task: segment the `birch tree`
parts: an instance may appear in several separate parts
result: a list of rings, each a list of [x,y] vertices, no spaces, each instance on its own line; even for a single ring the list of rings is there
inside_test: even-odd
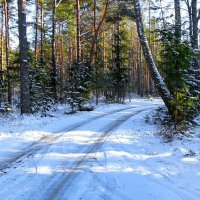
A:
[[[155,62],[152,55],[147,39],[145,34],[144,29],[142,18],[141,8],[140,1],[138,0],[134,0],[133,3],[134,3],[135,17],[137,28],[138,34],[143,51],[144,56],[150,73],[153,80],[155,84],[155,86],[157,90],[164,102],[169,112],[169,113],[173,114],[173,108],[172,104],[173,98],[158,70]]]

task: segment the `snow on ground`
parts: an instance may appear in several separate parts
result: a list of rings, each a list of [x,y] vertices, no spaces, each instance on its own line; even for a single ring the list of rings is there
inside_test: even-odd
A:
[[[174,141],[171,143],[164,143],[161,138],[155,138],[155,128],[144,123],[144,112],[135,118],[131,119],[125,123],[118,129],[115,131],[110,139],[110,145],[108,142],[104,147],[104,155],[106,155],[106,159],[99,158],[98,162],[102,162],[102,166],[96,165],[92,166],[92,171],[97,173],[97,179],[102,181],[104,185],[99,187],[106,191],[106,183],[110,183],[109,185],[111,193],[109,194],[114,200],[123,199],[135,199],[142,200],[151,199],[174,200],[178,199],[183,200],[195,200],[199,199],[200,193],[200,138],[185,138],[184,140]],[[117,192],[115,193],[115,188],[117,188]],[[191,152],[195,152],[194,156]]]
[[[0,199],[8,200],[51,200],[55,199],[60,200],[133,200],[199,200],[200,192],[200,127],[195,128],[196,133],[192,136],[166,143],[157,133],[159,131],[156,126],[145,122],[145,116],[151,113],[154,109],[163,104],[158,98],[151,101],[137,98],[123,105],[114,104],[106,105],[101,105],[91,112],[84,112],[73,115],[65,115],[67,108],[62,106],[54,113],[50,113],[51,116],[41,118],[39,115],[22,117],[14,114],[6,118],[1,119],[0,130],[0,167],[7,161],[10,161],[11,168],[5,170],[0,176]],[[12,158],[25,150],[30,149],[29,153],[24,153],[12,162]],[[44,137],[44,141],[36,142]],[[29,145],[33,145],[32,150]],[[46,136],[49,140],[45,141]]]

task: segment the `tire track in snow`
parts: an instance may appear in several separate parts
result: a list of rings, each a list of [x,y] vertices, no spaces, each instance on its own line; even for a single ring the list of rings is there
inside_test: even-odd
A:
[[[68,170],[71,170],[71,172],[67,173],[67,176],[64,172],[58,175],[54,175],[53,179],[55,179],[48,187],[48,188],[47,192],[43,195],[43,200],[49,200],[62,199],[62,197],[66,192],[69,188],[75,181],[78,177],[80,173],[79,172],[81,165],[88,162],[87,161],[88,155],[93,152],[100,149],[106,141],[108,137],[112,134],[112,132],[116,129],[126,121],[135,115],[136,115],[147,110],[154,109],[152,108],[147,108],[140,110],[130,114],[127,114],[123,116],[106,126],[102,128],[101,132],[102,132],[101,136],[97,139],[95,140],[94,144],[91,145],[87,148],[86,148],[84,152],[80,152],[85,154],[86,155],[82,156],[74,162],[69,166],[68,165]]]
[[[9,185],[9,181],[12,182],[16,180],[18,180],[21,182],[18,182],[15,188],[17,190],[19,189],[19,191],[26,188],[30,188],[29,187],[32,183],[32,181],[27,181],[26,177],[27,178],[29,179],[31,176],[33,181],[33,179],[36,180],[37,178],[37,174],[33,175],[28,175],[28,176],[23,178],[23,176],[20,172],[20,174],[17,173],[17,174],[4,180],[5,184],[11,186],[9,191],[8,189],[7,192],[14,189],[11,189],[13,184]],[[97,119],[101,118],[105,116],[109,116],[116,113],[126,110],[135,108],[135,106],[130,106],[132,107],[127,107],[122,109],[118,109],[95,117],[92,117],[93,120],[89,119],[83,121],[92,122],[96,119]],[[20,161],[27,161],[27,159],[31,159],[34,154],[33,153],[37,153],[32,151],[32,155],[31,153],[20,158],[19,161],[12,163],[17,165],[10,166],[11,169],[14,169],[22,166],[23,168],[24,162],[17,163]],[[39,181],[39,185],[44,185],[46,186],[51,183],[54,176],[55,175],[51,176],[50,176],[44,180],[43,179],[41,184]],[[38,150],[42,151],[45,155],[45,152],[48,152],[48,150],[51,144],[49,144],[44,148],[45,147],[37,149],[37,151],[38,153]],[[37,193],[31,193],[32,190],[30,190],[30,198],[28,198],[29,200],[32,199],[37,200],[41,198],[35,198],[35,194]],[[75,124],[79,124],[82,125],[78,127],[80,127],[86,125],[81,122]],[[26,159],[24,160],[20,160],[21,158]],[[72,130],[72,128],[70,125],[70,130]],[[64,133],[68,133],[66,132],[65,132],[61,134],[63,135]],[[131,109],[131,112],[134,112],[134,110],[132,111]],[[65,163],[66,165],[66,160]],[[22,195],[25,196],[27,195]],[[20,195],[20,197],[19,200],[21,197]],[[31,158],[29,157],[31,156]],[[4,191],[3,193],[5,193]],[[44,183],[46,184],[43,184]],[[19,184],[19,187],[18,186]]]
[[[49,148],[50,145],[62,136],[67,132],[75,130],[86,124],[108,115],[111,115],[116,113],[134,108],[135,108],[134,106],[130,106],[122,109],[118,109],[113,111],[96,116],[90,118],[74,124],[60,133],[54,133],[58,135],[52,136],[46,136],[37,141],[21,150],[20,152],[14,155],[11,155],[10,158],[1,162],[0,163],[0,176],[4,174],[5,170],[10,168],[15,164],[20,163],[22,159],[30,155],[35,153],[40,150],[44,148]]]

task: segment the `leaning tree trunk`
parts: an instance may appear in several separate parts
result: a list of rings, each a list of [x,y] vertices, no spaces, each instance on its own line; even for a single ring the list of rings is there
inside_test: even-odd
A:
[[[18,18],[19,24],[18,22],[19,32],[19,38],[20,58],[20,79],[21,85],[20,83],[21,91],[21,114],[24,114],[32,112],[31,111],[30,94],[29,85],[30,87],[29,73],[28,54],[27,32],[26,27],[27,29],[26,16],[26,0],[18,0]]]
[[[150,73],[153,80],[155,84],[155,86],[158,92],[165,104],[170,114],[174,113],[173,112],[173,108],[172,103],[173,99],[171,94],[163,80],[158,70],[152,55],[147,39],[145,35],[143,23],[142,19],[141,8],[139,0],[134,0],[135,18],[136,21],[138,34],[143,51],[144,56]]]

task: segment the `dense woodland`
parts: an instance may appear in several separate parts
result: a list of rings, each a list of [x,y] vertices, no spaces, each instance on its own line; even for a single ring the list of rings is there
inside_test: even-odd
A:
[[[34,0],[27,1],[22,0],[1,0],[0,9],[0,103],[1,111],[16,107],[20,108],[22,114],[41,111],[43,114],[57,103],[68,103],[73,111],[93,109],[87,106],[88,101],[92,101],[97,104],[101,101],[123,103],[125,99],[131,98],[132,94],[136,93],[142,96],[161,96],[170,114],[175,121],[191,120],[197,113],[199,109],[200,93],[199,34],[198,23],[200,19],[200,6],[198,0],[118,0]]]

